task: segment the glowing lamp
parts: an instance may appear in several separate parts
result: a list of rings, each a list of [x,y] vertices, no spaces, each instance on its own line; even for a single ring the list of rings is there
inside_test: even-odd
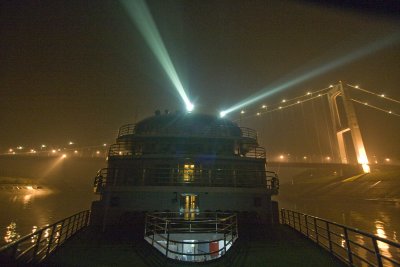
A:
[[[192,103],[188,102],[187,104],[186,102],[186,109],[188,112],[192,112],[194,108],[194,105]]]

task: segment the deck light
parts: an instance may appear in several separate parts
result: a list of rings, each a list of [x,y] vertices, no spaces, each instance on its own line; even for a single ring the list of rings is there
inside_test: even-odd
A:
[[[169,78],[178,92],[180,96],[185,104],[186,110],[189,112],[193,111],[194,106],[189,99],[179,78],[168,52],[164,44],[160,34],[149,10],[144,0],[139,0],[133,1],[125,0],[121,0],[122,3],[130,17],[135,24],[153,53]]]

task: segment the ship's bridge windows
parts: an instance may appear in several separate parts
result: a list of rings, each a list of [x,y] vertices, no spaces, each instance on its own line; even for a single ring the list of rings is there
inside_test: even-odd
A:
[[[193,164],[184,164],[183,173],[183,178],[184,182],[190,182],[194,181],[195,171],[195,165]]]
[[[180,214],[181,212],[184,216],[185,221],[186,220],[195,219],[196,213],[199,213],[199,200],[198,195],[192,194],[188,194],[184,193],[186,194],[181,194],[180,199]]]

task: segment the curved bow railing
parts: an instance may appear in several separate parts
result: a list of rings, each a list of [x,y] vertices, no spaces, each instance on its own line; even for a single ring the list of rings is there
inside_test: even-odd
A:
[[[146,215],[145,232],[145,240],[167,257],[175,260],[196,262],[214,260],[224,255],[234,243],[238,237],[237,215],[233,213],[211,212],[196,213],[196,212],[179,213],[173,212],[158,212],[156,213],[150,213]],[[186,234],[191,234],[187,237],[186,238]]]

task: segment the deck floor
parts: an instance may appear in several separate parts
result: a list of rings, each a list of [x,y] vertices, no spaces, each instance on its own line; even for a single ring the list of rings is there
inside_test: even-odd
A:
[[[211,262],[194,264],[190,263],[177,262],[167,259],[142,239],[132,238],[132,236],[115,233],[104,233],[94,228],[89,227],[72,238],[48,258],[40,265],[47,266],[153,266],[192,266],[196,265],[205,266],[305,266],[346,266],[346,265],[312,242],[286,226],[278,226],[268,232],[260,234],[257,230],[244,236],[240,236],[238,240],[228,253],[223,257],[217,260]]]

